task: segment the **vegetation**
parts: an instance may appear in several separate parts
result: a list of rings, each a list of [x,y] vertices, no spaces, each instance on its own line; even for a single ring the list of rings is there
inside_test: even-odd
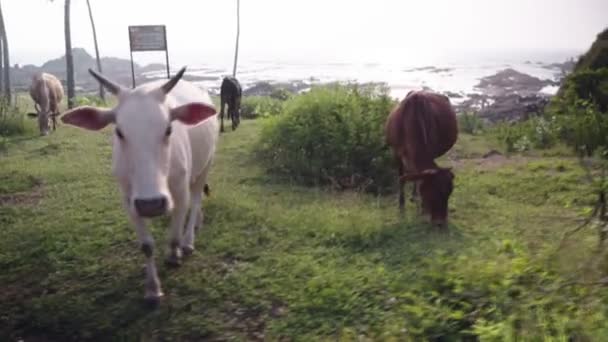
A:
[[[106,106],[106,101],[100,97],[91,95],[80,95],[82,96],[78,96],[74,99],[74,103],[75,107],[80,106],[93,106],[102,107]]]
[[[14,136],[21,135],[26,133],[25,117],[22,112],[21,109],[8,103],[4,98],[0,102],[0,147],[2,147],[4,142],[4,138]]]
[[[283,110],[284,101],[272,97],[266,96],[246,96],[248,97],[243,97],[241,105],[241,114],[243,118],[247,118],[251,119],[269,117],[279,115]]]
[[[463,112],[458,117],[458,123],[459,131],[462,132],[473,135],[479,134],[483,131],[484,127],[483,121],[475,113],[467,112]]]
[[[303,184],[314,185],[330,184],[338,188],[359,188],[373,190],[378,190],[394,183],[393,160],[384,140],[384,126],[387,114],[395,105],[382,89],[374,87],[364,89],[353,86],[337,86],[317,87],[305,94],[292,98],[285,103],[283,114],[267,121],[261,137],[260,148],[264,160],[271,170]]]
[[[579,70],[589,69],[594,70],[602,68],[608,68],[608,27],[603,32],[599,33],[596,40],[592,45],[588,52],[583,55],[579,60],[576,66],[575,71],[581,71]]]
[[[548,118],[542,117],[536,117],[520,123],[502,123],[488,129],[488,133],[502,143],[507,152],[522,152],[529,151],[533,149],[546,149],[551,148],[557,145],[559,141],[558,131],[560,128],[555,117]]]
[[[211,179],[212,197],[204,201],[206,226],[198,236],[197,252],[179,270],[160,269],[167,296],[158,310],[149,312],[142,304],[143,275],[141,271],[142,256],[121,206],[118,191],[110,174],[109,128],[97,135],[64,126],[47,138],[9,139],[0,164],[0,259],[2,291],[0,295],[0,340],[36,339],[71,340],[326,340],[354,341],[364,337],[374,340],[460,340],[475,337],[483,341],[526,340],[601,340],[608,332],[605,310],[606,288],[589,284],[602,283],[605,257],[595,255],[594,240],[584,231],[557,250],[563,233],[575,226],[578,218],[590,210],[594,198],[575,157],[528,157],[486,161],[475,156],[494,147],[482,136],[462,135],[455,149],[456,187],[451,203],[451,236],[436,235],[414,215],[415,207],[408,207],[405,219],[397,215],[396,198],[309,188],[278,181],[255,156],[255,142],[267,131],[282,124],[280,118],[295,119],[302,108],[318,109],[314,100],[337,109],[327,97],[334,94],[344,112],[356,120],[359,114],[350,108],[355,101],[373,108],[380,106],[382,97],[368,97],[343,88],[317,90],[287,104],[285,115],[267,120],[244,121],[238,134],[222,135]],[[165,220],[159,220],[151,227],[163,254],[166,250]],[[324,117],[335,118],[331,111],[323,110]],[[300,124],[309,125],[302,111]],[[593,255],[600,265],[587,263]]]

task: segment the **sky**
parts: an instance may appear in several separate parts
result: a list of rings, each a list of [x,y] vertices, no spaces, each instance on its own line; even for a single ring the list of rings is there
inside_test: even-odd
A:
[[[466,59],[475,54],[494,56],[514,55],[559,50],[581,53],[590,46],[598,32],[608,26],[608,0],[327,0],[241,0],[241,61],[265,60],[310,62],[354,60],[372,62],[438,59],[459,56]],[[236,29],[236,0],[90,0],[94,12],[101,56],[129,57],[128,25],[167,24],[168,42],[171,64],[232,64]],[[48,59],[60,57],[64,52],[63,0],[1,0],[8,33],[12,63],[39,65]],[[92,33],[85,0],[72,0],[72,47],[83,47],[93,54]],[[135,53],[136,62],[164,62],[164,54],[156,52]]]

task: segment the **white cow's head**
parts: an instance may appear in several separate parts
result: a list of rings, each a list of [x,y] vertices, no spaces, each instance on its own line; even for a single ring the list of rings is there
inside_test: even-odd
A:
[[[114,151],[120,158],[115,159],[115,171],[123,184],[128,187],[130,209],[143,217],[151,217],[161,215],[172,209],[173,205],[168,186],[168,179],[170,167],[170,143],[172,139],[172,122],[176,120],[188,125],[195,125],[215,114],[215,109],[212,105],[204,103],[191,103],[171,109],[165,98],[185,73],[184,67],[172,78],[159,88],[140,87],[132,90],[124,88],[92,70],[88,70],[101,84],[118,98],[118,104],[112,109],[106,109],[84,106],[66,112],[61,118],[62,122],[89,130],[99,131],[110,124],[115,124]]]

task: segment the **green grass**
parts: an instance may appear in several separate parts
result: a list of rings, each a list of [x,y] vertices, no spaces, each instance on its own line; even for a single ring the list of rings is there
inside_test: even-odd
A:
[[[593,256],[594,235],[583,233],[555,255],[563,231],[574,227],[593,199],[574,158],[529,155],[489,161],[479,157],[493,147],[480,136],[463,135],[452,156],[457,182],[451,202],[451,236],[434,233],[416,215],[411,204],[404,219],[398,215],[395,196],[379,197],[351,192],[337,192],[282,183],[265,172],[252,151],[263,123],[245,120],[236,132],[223,133],[210,183],[213,196],[203,202],[206,225],[197,238],[197,252],[178,270],[167,270],[161,263],[167,246],[164,222],[155,222],[152,229],[160,249],[158,263],[166,298],[155,312],[143,307],[143,258],[121,206],[116,185],[110,174],[110,129],[98,135],[63,126],[48,137],[29,136],[10,139],[0,155],[0,340],[140,340],[357,340],[363,336],[375,340],[459,340],[476,334],[483,340],[564,340],[597,340],[608,332],[605,314],[606,289],[580,286],[557,287],[574,276],[591,282],[602,275],[592,269],[579,273],[580,265]]]

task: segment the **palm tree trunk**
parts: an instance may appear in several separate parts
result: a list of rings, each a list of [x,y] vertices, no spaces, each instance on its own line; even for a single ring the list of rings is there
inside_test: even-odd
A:
[[[0,39],[0,94],[4,93],[4,81],[3,77],[4,69],[4,65],[3,58],[1,58],[3,52],[3,48],[2,39]]]
[[[236,43],[234,60],[233,71],[233,77],[236,77],[237,66],[239,49],[240,28],[240,0],[237,0],[237,26]]]
[[[3,76],[4,80],[4,92],[6,100],[10,105],[11,101],[11,97],[10,74],[10,69],[9,50],[6,30],[1,7],[0,8],[0,28],[2,44],[2,56],[4,68]]]
[[[86,0],[89,14],[90,21],[92,26],[93,37],[96,56],[97,70],[98,68],[99,73],[103,73],[102,68],[99,51],[98,43],[97,39],[96,28],[89,0]],[[102,100],[105,101],[105,92],[104,88],[100,84],[99,91],[99,95]]]
[[[65,0],[65,12],[64,16],[65,30],[66,64],[67,91],[68,105],[69,109],[73,108],[75,93],[74,70],[72,48],[71,41],[70,18],[70,0]]]

